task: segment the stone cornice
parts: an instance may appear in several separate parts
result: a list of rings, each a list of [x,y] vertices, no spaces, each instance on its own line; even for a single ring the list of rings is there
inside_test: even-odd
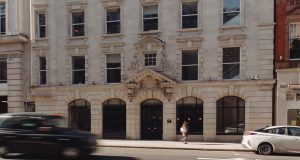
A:
[[[227,41],[231,39],[238,40],[245,40],[246,36],[247,35],[241,34],[239,35],[222,35],[218,36],[218,40],[223,41]]]
[[[28,42],[28,38],[25,36],[21,34],[16,34],[18,35],[6,35],[0,36],[0,44],[4,44],[17,43],[24,43]]]
[[[214,87],[227,86],[231,85],[240,86],[257,86],[270,85],[274,85],[276,81],[275,79],[270,79],[266,80],[232,80],[214,81],[206,81],[194,82],[190,82],[176,83],[180,86],[204,86],[202,87],[209,86],[211,87],[216,86]]]
[[[121,5],[122,0],[100,0],[100,1],[103,5],[103,7],[108,9],[111,8],[119,8]]]

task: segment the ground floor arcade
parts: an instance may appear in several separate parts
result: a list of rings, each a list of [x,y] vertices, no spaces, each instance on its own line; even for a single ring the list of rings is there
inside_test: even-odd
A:
[[[180,134],[179,129],[183,121],[189,121],[190,140],[197,141],[240,141],[243,131],[260,128],[272,124],[272,96],[273,80],[210,82],[172,84],[172,90],[167,93],[158,83],[144,84],[138,84],[148,82],[144,79],[155,79],[167,82],[163,78],[149,73],[134,81],[138,85],[132,93],[132,85],[125,84],[101,85],[69,86],[45,87],[37,87],[32,90],[32,94],[36,107],[36,111],[42,112],[62,114],[66,116],[71,127],[92,132],[96,134],[101,138],[114,139],[141,139],[180,140]]]

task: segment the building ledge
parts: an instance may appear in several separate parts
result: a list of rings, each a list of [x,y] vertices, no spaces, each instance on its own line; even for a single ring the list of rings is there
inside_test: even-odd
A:
[[[0,38],[0,44],[4,44],[15,43],[25,43],[29,40],[28,39],[25,35],[19,34],[15,34],[17,35],[1,35]]]

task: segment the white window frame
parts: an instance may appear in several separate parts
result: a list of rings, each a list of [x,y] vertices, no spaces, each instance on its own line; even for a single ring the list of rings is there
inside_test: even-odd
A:
[[[242,49],[241,51],[242,48],[239,46],[233,46],[231,47],[223,47],[222,50],[222,80],[240,80],[241,78],[241,53]],[[239,64],[239,77],[235,79],[224,79],[223,76],[223,65],[226,64]],[[226,48],[239,48],[239,62],[233,62],[227,63],[223,63],[224,53],[224,49]]]
[[[86,14],[84,10],[70,10],[70,33],[71,37],[82,37],[86,36],[86,24],[85,26],[86,20]],[[73,26],[77,26],[75,25],[83,25],[84,29],[84,35],[82,36],[74,36],[73,33]],[[73,24],[73,13],[77,13],[79,12],[83,12],[83,15],[84,23],[81,23]]]
[[[48,36],[47,28],[48,30],[47,24],[48,26],[47,21],[47,15],[45,11],[40,11],[42,12],[36,12],[36,32],[37,30],[36,35],[36,37],[39,38],[47,38]],[[40,20],[40,14],[44,14],[45,16],[45,25],[41,25],[39,24]],[[45,37],[40,37],[40,27],[45,27]]]
[[[143,66],[147,68],[156,67],[158,66],[158,63],[157,59],[158,61],[157,53],[155,52],[145,52],[143,56],[144,56],[143,59]],[[146,66],[146,55],[152,55],[150,54],[155,54],[155,57],[148,58],[147,60],[152,59],[154,58],[155,60],[155,65]]]
[[[7,31],[7,5],[5,4],[8,4],[4,1],[0,1],[0,4],[3,4],[5,8],[4,12],[2,12],[4,14],[1,14],[1,11],[0,14],[0,15],[5,17],[5,31],[3,32],[0,31],[0,35],[6,35]]]
[[[116,7],[114,8],[106,8],[105,11],[105,34],[109,35],[116,34],[121,34],[122,32],[122,22],[121,11],[121,7]],[[110,22],[120,22],[120,32],[118,33],[110,33],[112,34],[107,33],[107,24]],[[120,17],[120,19],[118,20],[112,21],[108,21],[107,18],[107,11],[110,10],[114,10],[115,9],[119,9]]]
[[[46,85],[47,83],[47,60],[45,56],[40,56],[38,57],[39,59],[39,85]],[[41,58],[44,57],[46,62],[45,70],[41,70]],[[44,84],[41,83],[41,72],[45,72],[46,78],[46,83]]]
[[[121,73],[122,71],[121,64],[122,66],[121,61],[121,53],[114,53],[112,54],[106,54],[105,59],[105,68],[106,74],[105,75],[106,83],[111,84],[117,84],[121,83],[121,81],[119,82],[113,83],[115,82],[108,82],[107,71],[109,70],[120,69]],[[109,55],[119,55],[120,57],[120,67],[114,68],[108,68],[107,65],[108,62],[107,57]]]
[[[200,20],[199,11],[200,11],[199,8],[200,8],[199,4],[200,4],[198,0],[196,1],[196,0],[194,1],[183,1],[181,2],[180,15],[180,28],[182,29],[186,29],[186,30],[190,29],[194,29],[199,28],[200,23],[199,25]],[[183,3],[193,3],[191,2],[195,2],[197,3],[197,14],[183,15],[182,16],[183,8]],[[183,17],[194,16],[196,15],[197,17],[197,27],[195,28],[181,28],[183,27],[182,25],[183,21]]]
[[[199,62],[199,49],[189,49],[187,50],[181,50],[181,52],[180,56],[181,62],[180,61],[181,65],[181,69],[180,67],[181,73],[181,81],[187,82],[190,81],[198,81],[199,79],[199,65],[200,67]],[[189,67],[196,66],[197,66],[197,72],[198,70],[197,75],[197,79],[195,80],[183,80],[182,73],[182,68],[187,66]],[[197,51],[197,62],[198,63],[194,64],[183,65],[182,61],[183,61],[182,57],[185,51]]]
[[[71,84],[74,85],[82,85],[80,84],[73,83],[73,72],[80,71],[85,71],[85,74],[87,73],[86,64],[86,59],[84,55],[78,55],[74,56],[71,56]],[[73,57],[83,57],[84,59],[85,65],[84,69],[73,69]],[[84,74],[85,78],[85,81],[86,82],[82,83],[83,84],[87,83],[87,79],[86,76]]]
[[[222,14],[221,19],[221,26],[240,26],[244,24],[244,17],[243,19],[244,15],[244,10],[243,8],[244,4],[244,0],[239,0],[240,2],[240,11],[238,12],[239,11],[224,12],[224,0],[222,0],[222,6],[221,10]],[[239,24],[227,25],[224,24],[224,13],[240,13],[240,22]]]
[[[142,32],[146,32],[159,31],[160,29],[160,19],[159,21],[160,13],[159,8],[160,8],[158,4],[155,4],[151,5],[142,5]],[[144,7],[149,7],[152,6],[157,6],[157,10],[158,16],[153,18],[146,18],[144,19]],[[158,20],[157,29],[158,30],[154,30],[144,31],[144,20],[150,20],[151,19],[156,19]]]
[[[291,61],[300,60],[300,58],[296,58],[292,59],[290,57],[290,44],[291,40],[298,38],[300,39],[300,31],[298,31],[299,33],[299,35],[292,35],[293,32],[295,32],[296,34],[297,30],[296,31],[297,27],[293,28],[296,30],[293,31],[291,26],[293,25],[295,26],[299,26],[300,29],[300,22],[291,22],[293,23],[289,23],[289,44],[288,42],[289,49],[288,47],[289,53],[289,60]]]

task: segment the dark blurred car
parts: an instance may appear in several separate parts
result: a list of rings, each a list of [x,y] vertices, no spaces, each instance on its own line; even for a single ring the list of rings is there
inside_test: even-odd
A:
[[[10,113],[6,114],[0,114],[0,157],[6,157],[8,153],[19,153],[30,154],[63,156],[64,158],[71,159],[78,158],[82,156],[86,156],[90,154],[96,150],[96,137],[92,134],[88,132],[84,132],[71,129],[67,127],[66,122],[63,116],[57,115],[51,115],[39,113]]]

